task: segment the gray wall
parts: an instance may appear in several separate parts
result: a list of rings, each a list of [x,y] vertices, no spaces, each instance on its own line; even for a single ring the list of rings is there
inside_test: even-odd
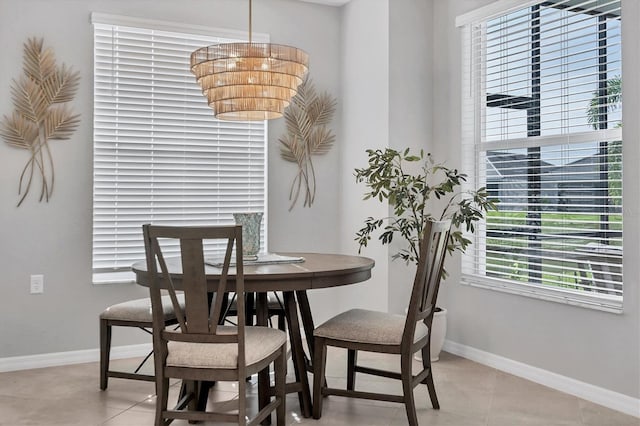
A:
[[[433,131],[433,77],[432,73],[433,53],[433,37],[432,33],[433,7],[432,2],[420,0],[389,0],[389,43],[390,47],[389,60],[390,73],[389,78],[390,95],[389,108],[389,147],[399,151],[410,148],[416,152],[423,148],[427,153],[433,149],[432,135]],[[396,313],[403,313],[408,302],[415,272],[415,266],[398,259],[390,262],[388,311]],[[397,238],[390,246],[388,254],[391,256],[406,246],[401,238]],[[394,213],[390,208],[388,214]]]
[[[389,45],[388,0],[353,0],[343,8],[342,23],[341,67],[342,73],[343,112],[342,131],[345,142],[341,152],[340,167],[338,171],[340,178],[340,247],[343,252],[357,252],[357,245],[354,240],[355,234],[368,216],[386,216],[386,206],[372,201],[363,201],[364,185],[355,183],[353,168],[365,166],[366,158],[365,148],[383,148],[388,145],[389,117]],[[373,244],[361,253],[374,259],[376,263],[371,280],[354,286],[345,287],[334,293],[333,302],[345,309],[352,307],[365,307],[382,310],[387,310],[388,290],[388,257],[386,248]]]
[[[640,32],[640,2],[633,0],[623,0],[623,60],[625,100],[623,117],[624,159],[624,314],[613,314],[460,285],[458,268],[442,288],[440,302],[449,309],[447,338],[453,341],[637,398],[640,397],[640,292],[638,288],[640,235],[638,215],[640,211],[639,180],[637,163],[640,156],[639,133],[639,80],[640,70],[638,59]],[[455,16],[489,3],[487,0],[434,0],[434,89],[434,124],[434,139],[438,141],[438,158],[449,158],[453,165],[459,166],[460,150],[460,60],[461,56],[459,31],[454,26]]]
[[[0,142],[0,325],[0,358],[15,356],[98,348],[98,313],[110,304],[146,295],[144,288],[131,284],[91,285],[92,146],[92,28],[88,20],[92,11],[245,31],[247,27],[248,2],[235,0],[0,0],[0,40],[3,58],[0,62],[0,114],[9,114],[13,108],[10,98],[10,81],[22,74],[22,44],[30,36],[44,37],[45,44],[53,48],[58,61],[72,66],[81,73],[81,86],[73,105],[73,109],[82,113],[82,124],[69,141],[51,141],[56,171],[55,191],[49,203],[37,202],[38,186],[33,190],[20,208],[16,208],[19,173],[28,159],[27,152]],[[338,251],[338,176],[335,172],[340,147],[317,159],[318,194],[313,209],[298,207],[288,213],[288,190],[296,170],[295,166],[280,159],[277,140],[284,130],[282,119],[269,123],[269,245],[271,250]],[[254,2],[253,31],[271,34],[271,42],[295,45],[309,52],[311,74],[319,90],[327,90],[340,100],[340,9],[288,0],[264,0]],[[45,274],[45,290],[43,295],[29,295],[29,274]],[[117,345],[149,341],[141,334],[118,333],[113,342]],[[331,304],[319,304],[312,302],[320,318],[336,313],[339,308]],[[338,133],[340,120],[338,116],[333,126]],[[339,133],[337,146],[345,143]]]

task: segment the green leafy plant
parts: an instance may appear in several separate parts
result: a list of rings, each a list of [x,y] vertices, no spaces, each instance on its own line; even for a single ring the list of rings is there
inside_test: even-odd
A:
[[[367,188],[364,199],[377,199],[381,202],[388,202],[393,209],[393,216],[381,218],[367,217],[365,224],[356,234],[360,250],[368,244],[373,233],[381,229],[379,240],[384,244],[390,244],[396,234],[405,239],[408,245],[392,256],[408,262],[417,263],[419,258],[419,243],[427,220],[452,219],[452,228],[447,248],[449,255],[456,251],[464,252],[471,242],[464,234],[462,229],[473,233],[477,222],[482,219],[488,210],[495,210],[497,201],[489,198],[485,186],[476,190],[462,191],[460,186],[466,181],[467,175],[435,162],[431,155],[421,150],[418,155],[412,154],[408,148],[402,152],[388,148],[384,150],[367,150],[368,158],[368,167],[354,170],[357,183],[364,182]],[[433,199],[441,200],[440,205],[444,205],[442,212],[436,216],[429,210],[434,208]],[[419,170],[415,173],[407,173],[408,163],[419,163]]]

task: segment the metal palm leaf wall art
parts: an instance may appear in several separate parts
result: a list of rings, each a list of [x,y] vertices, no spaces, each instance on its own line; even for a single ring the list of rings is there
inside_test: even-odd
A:
[[[307,77],[298,87],[298,92],[284,113],[284,117],[287,129],[287,133],[279,139],[282,158],[287,161],[297,163],[298,170],[290,188],[289,197],[290,203],[289,212],[295,206],[302,192],[304,192],[304,207],[310,207],[314,201],[316,193],[316,179],[312,156],[326,154],[332,146],[336,138],[328,126],[332,119],[336,109],[337,101],[327,93],[318,94],[311,80]]]
[[[41,185],[39,201],[48,200],[52,195],[54,184],[54,166],[52,154],[48,144],[49,140],[68,140],[79,125],[79,114],[74,114],[68,104],[74,97],[77,91],[80,77],[79,73],[64,65],[57,66],[52,48],[43,48],[43,39],[29,38],[24,45],[23,74],[20,78],[12,80],[11,93],[14,109],[11,115],[4,115],[0,127],[0,136],[11,146],[29,151],[30,157],[20,175],[17,193],[21,196],[17,205],[20,206],[25,199],[35,179],[40,179]]]

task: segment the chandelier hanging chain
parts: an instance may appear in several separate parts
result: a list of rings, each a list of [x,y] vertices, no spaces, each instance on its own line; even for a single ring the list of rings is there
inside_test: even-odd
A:
[[[252,42],[252,0],[249,0],[249,17],[248,36],[248,41],[250,45]]]

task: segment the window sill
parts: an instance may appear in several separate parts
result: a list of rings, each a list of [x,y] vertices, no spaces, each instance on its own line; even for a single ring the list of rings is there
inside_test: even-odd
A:
[[[543,300],[618,314],[623,314],[623,304],[622,297],[601,294],[597,296],[570,290],[565,290],[546,288],[542,288],[538,286],[525,283],[520,284],[498,279],[482,277],[473,275],[463,274],[461,280],[461,284],[497,291]]]
[[[119,272],[108,272],[94,273],[93,276],[92,281],[94,285],[115,284],[136,284],[134,272],[130,271],[121,271]]]

